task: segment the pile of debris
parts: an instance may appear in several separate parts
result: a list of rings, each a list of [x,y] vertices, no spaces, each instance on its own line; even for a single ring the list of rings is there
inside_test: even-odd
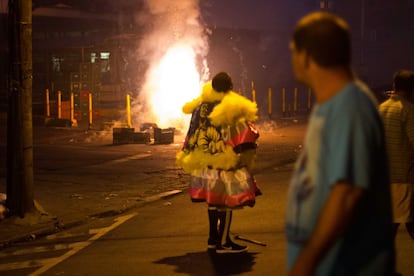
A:
[[[169,144],[174,143],[174,138],[175,128],[167,128],[163,129],[159,128],[156,124],[146,123],[140,129],[137,133],[134,128],[124,127],[117,128],[113,128],[113,144]]]

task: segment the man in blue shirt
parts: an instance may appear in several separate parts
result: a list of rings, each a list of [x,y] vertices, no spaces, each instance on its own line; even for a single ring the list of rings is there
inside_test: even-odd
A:
[[[289,190],[286,220],[286,233],[288,244],[288,275],[336,275],[390,275],[394,272],[395,260],[392,231],[392,218],[388,169],[383,127],[377,108],[377,103],[367,87],[355,77],[351,69],[351,46],[349,28],[344,20],[330,13],[324,12],[314,12],[302,18],[295,27],[290,46],[294,73],[297,81],[310,87],[316,95],[316,104],[311,115],[303,149],[298,159]]]

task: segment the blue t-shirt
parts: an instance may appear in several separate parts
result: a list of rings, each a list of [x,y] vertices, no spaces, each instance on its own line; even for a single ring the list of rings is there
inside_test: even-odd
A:
[[[297,161],[289,190],[286,219],[286,234],[288,242],[288,269],[290,269],[301,249],[312,233],[317,220],[333,186],[339,181],[346,181],[365,190],[365,195],[357,208],[354,219],[342,238],[330,250],[318,268],[317,275],[357,275],[362,272],[366,275],[386,275],[393,267],[394,257],[392,231],[392,220],[390,199],[389,180],[382,122],[378,114],[376,106],[363,86],[356,83],[351,83],[330,100],[320,105],[316,105],[311,115],[303,149]]]

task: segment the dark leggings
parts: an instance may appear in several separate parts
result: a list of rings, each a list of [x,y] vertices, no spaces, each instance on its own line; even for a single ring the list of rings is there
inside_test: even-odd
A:
[[[213,207],[208,207],[209,225],[209,237],[217,241],[221,244],[226,244],[224,243],[230,242],[230,237],[229,235],[230,231],[230,227],[232,219],[232,210],[220,210],[220,211]]]

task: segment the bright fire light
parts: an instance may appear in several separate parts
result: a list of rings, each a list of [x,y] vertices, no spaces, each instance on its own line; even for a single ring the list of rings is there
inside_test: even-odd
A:
[[[200,83],[201,82],[200,75],[197,69],[195,60],[196,58],[194,51],[190,46],[182,45],[175,45],[167,50],[166,54],[160,59],[159,64],[153,67],[150,74],[151,82],[150,104],[158,126],[162,128],[171,127],[182,128],[188,123],[189,118],[182,113],[182,107],[186,102],[190,101],[198,96],[201,88]]]

